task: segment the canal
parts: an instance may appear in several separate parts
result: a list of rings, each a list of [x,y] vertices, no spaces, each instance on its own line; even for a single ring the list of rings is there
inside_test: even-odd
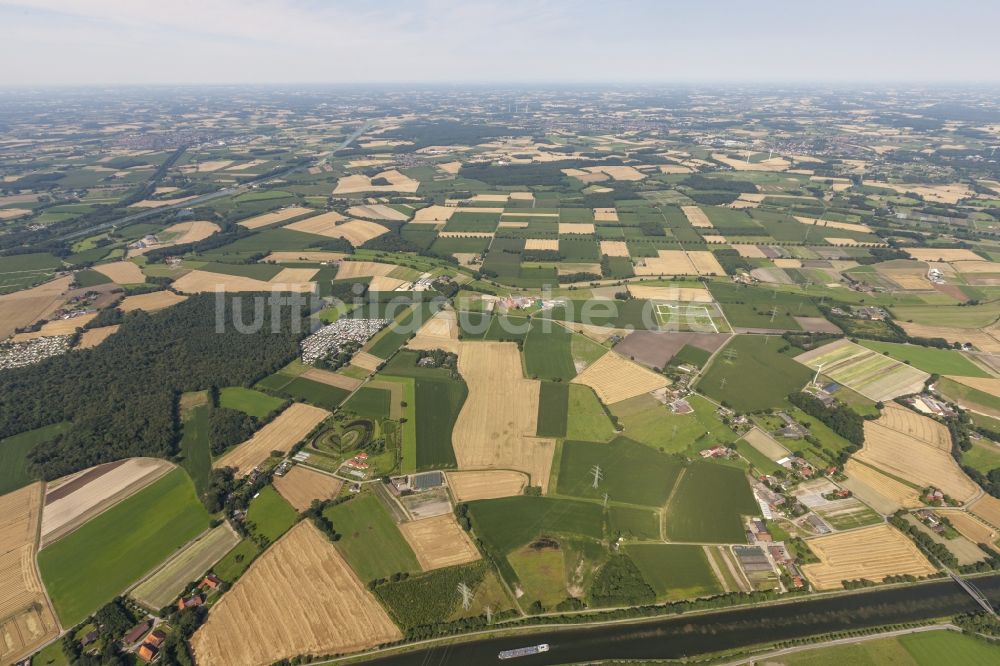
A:
[[[979,610],[974,600],[950,579],[915,586],[876,590],[843,596],[685,616],[674,615],[638,622],[587,627],[561,628],[557,626],[522,637],[503,637],[424,649],[373,659],[365,663],[383,666],[475,665],[503,663],[530,666],[565,664],[612,659],[661,659],[678,658],[763,643],[793,639],[834,632],[915,621]],[[497,656],[499,651],[542,643],[550,644],[550,652],[501,662]],[[1000,602],[1000,575],[975,579],[975,585],[997,606]]]

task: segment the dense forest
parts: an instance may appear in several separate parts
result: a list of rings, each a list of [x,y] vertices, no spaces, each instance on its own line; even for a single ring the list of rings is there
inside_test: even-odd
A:
[[[120,331],[95,349],[71,352],[28,367],[0,372],[0,438],[68,419],[73,424],[67,433],[55,440],[38,446],[29,456],[34,474],[49,480],[97,464],[131,456],[169,457],[175,453],[179,437],[175,412],[177,394],[216,386],[247,385],[283,366],[297,354],[299,333],[293,333],[291,316],[286,309],[278,333],[271,333],[271,308],[264,308],[264,324],[254,333],[241,333],[231,325],[216,333],[215,294],[197,295],[163,312],[150,315],[140,310],[126,315]]]

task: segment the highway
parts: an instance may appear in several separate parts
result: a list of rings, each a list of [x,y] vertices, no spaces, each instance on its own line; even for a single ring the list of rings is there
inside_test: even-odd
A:
[[[306,167],[294,167],[263,179],[250,182],[203,195],[175,204],[159,207],[128,215],[91,227],[62,236],[59,240],[69,240],[83,236],[89,236],[108,228],[114,227],[125,226],[139,220],[167,211],[185,208],[191,208],[218,198],[230,196],[248,191],[251,187],[265,184],[288,175]],[[336,152],[344,149],[372,126],[372,120],[365,123],[319,160],[316,164],[322,164],[330,160]]]

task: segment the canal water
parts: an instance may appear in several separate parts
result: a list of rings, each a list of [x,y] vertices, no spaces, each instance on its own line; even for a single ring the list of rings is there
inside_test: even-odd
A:
[[[374,659],[367,663],[383,666],[479,666],[485,664],[508,664],[518,666],[535,666],[593,662],[605,659],[660,659],[677,658],[762,643],[882,625],[909,622],[979,610],[973,599],[950,579],[921,585],[870,591],[844,596],[686,616],[673,615],[635,623],[574,628],[554,628],[520,637],[504,637],[426,649]],[[550,652],[504,661],[498,659],[499,651],[542,643],[550,644]],[[1000,604],[1000,576],[974,579],[975,584],[996,606]]]

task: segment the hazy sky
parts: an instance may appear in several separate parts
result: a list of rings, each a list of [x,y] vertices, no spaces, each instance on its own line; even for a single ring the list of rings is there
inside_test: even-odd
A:
[[[141,83],[464,82],[815,82],[890,81],[931,83],[1000,82],[1000,3],[995,0],[840,0],[820,3],[809,0],[574,0],[382,0],[378,2],[325,0],[0,0],[0,85]]]

